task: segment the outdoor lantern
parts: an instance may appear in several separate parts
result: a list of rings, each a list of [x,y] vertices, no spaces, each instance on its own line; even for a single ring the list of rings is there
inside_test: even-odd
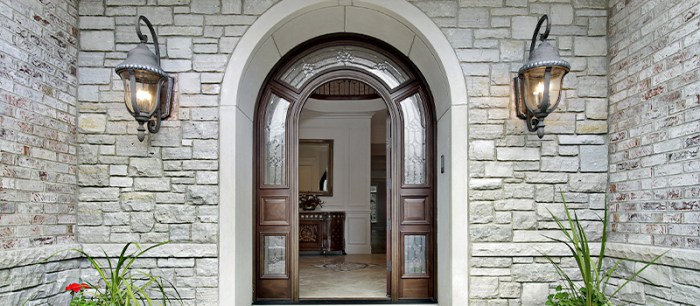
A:
[[[129,51],[126,59],[115,67],[115,71],[124,82],[124,98],[127,109],[139,124],[138,131],[138,141],[143,141],[145,137],[145,130],[144,125],[147,121],[149,133],[157,133],[161,124],[161,120],[167,118],[170,114],[171,103],[173,88],[173,78],[161,69],[159,45],[157,37],[150,21],[145,16],[138,16],[136,24],[136,31],[140,41],[137,47]],[[141,20],[147,25],[153,38],[153,42],[156,54],[152,53],[146,45],[148,37],[140,32]]]
[[[550,23],[546,14],[539,19],[531,41],[529,59],[518,71],[518,76],[514,78],[516,112],[519,117],[526,120],[529,131],[536,131],[539,138],[544,137],[544,120],[547,115],[555,110],[560,100],[563,79],[570,69],[570,64],[561,58],[557,49],[546,41],[550,31]],[[536,39],[542,25],[546,21],[546,31],[540,35],[541,44],[535,48]]]

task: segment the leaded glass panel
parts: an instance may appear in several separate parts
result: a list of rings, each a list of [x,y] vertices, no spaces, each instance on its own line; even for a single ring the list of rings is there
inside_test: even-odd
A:
[[[263,261],[264,269],[263,274],[266,276],[286,276],[286,236],[264,236],[264,263]]]
[[[385,56],[366,48],[354,46],[332,46],[315,51],[296,62],[286,71],[281,75],[281,80],[296,88],[300,88],[315,75],[332,68],[339,67],[352,67],[361,69],[370,73],[376,76],[382,80],[391,88],[395,88],[408,79],[407,74],[395,63]]]
[[[403,144],[404,184],[425,184],[427,168],[426,159],[427,158],[426,139],[427,132],[425,122],[425,116],[422,106],[420,95],[416,94],[400,102],[403,119]]]
[[[404,235],[404,274],[425,274],[427,269],[426,268],[426,235]]]
[[[284,99],[273,94],[268,102],[265,115],[263,155],[264,155],[263,170],[263,181],[265,185],[285,185],[286,183],[286,123],[287,113],[290,103]]]

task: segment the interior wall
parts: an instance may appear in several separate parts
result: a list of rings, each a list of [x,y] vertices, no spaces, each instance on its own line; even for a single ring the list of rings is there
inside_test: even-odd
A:
[[[371,128],[371,113],[350,115],[341,113],[329,114],[322,114],[306,119],[303,111],[299,125],[299,139],[333,139],[333,195],[319,197],[326,203],[318,211],[346,211],[345,228],[345,249],[348,254],[371,254],[370,233],[370,196],[369,192],[370,180],[370,150]]]

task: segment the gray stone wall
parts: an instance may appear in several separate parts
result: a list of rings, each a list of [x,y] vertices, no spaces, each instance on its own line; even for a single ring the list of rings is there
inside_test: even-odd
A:
[[[138,0],[134,1],[87,0],[80,3],[80,43],[79,112],[78,221],[76,237],[85,247],[119,245],[131,241],[150,243],[171,240],[170,246],[182,252],[150,254],[143,267],[165,276],[175,284],[185,300],[194,305],[216,305],[218,300],[218,260],[217,256],[219,196],[219,111],[218,104],[224,70],[233,49],[250,24],[276,1],[209,0],[171,1]],[[158,133],[147,135],[143,143],[136,138],[137,124],[124,107],[122,82],[113,69],[138,42],[135,25],[137,15],[144,15],[153,23],[159,38],[163,69],[176,78],[174,114],[166,120]],[[193,250],[207,250],[190,256]],[[148,31],[144,24],[141,31]]]
[[[68,0],[41,1],[35,0],[0,0],[0,305],[18,305],[28,301],[43,303],[65,300],[62,289],[69,281],[78,279],[77,261],[62,257],[46,264],[35,264],[53,252],[73,245],[76,220],[76,140],[78,27],[78,1]]]
[[[566,251],[544,236],[557,236],[556,226],[549,214],[549,209],[559,217],[564,217],[561,193],[584,221],[592,237],[600,238],[602,227],[596,216],[603,214],[607,181],[607,103],[607,1],[568,1],[544,2],[495,0],[491,1],[416,1],[415,5],[431,16],[449,38],[461,62],[468,88],[469,104],[469,163],[470,169],[469,192],[469,235],[471,244],[470,279],[470,301],[475,305],[526,305],[541,304],[559,281],[559,277],[540,252],[556,256],[567,255]],[[571,64],[572,70],[565,78],[563,96],[557,110],[546,119],[545,137],[540,140],[535,133],[527,131],[525,122],[515,116],[512,98],[512,78],[527,59],[530,43],[538,18],[547,13],[552,24],[549,40]],[[555,257],[563,266],[576,267],[570,259]]]
[[[609,195],[612,225],[610,255],[648,261],[655,254],[673,248],[660,262],[627,288],[620,297],[622,301],[634,304],[674,305],[683,304],[696,304],[700,299],[700,266],[695,259],[700,255],[700,201],[700,171],[698,153],[700,134],[699,122],[700,110],[700,25],[698,17],[700,1],[619,1],[610,1],[609,37],[610,147],[610,174]],[[630,276],[633,264],[629,264],[622,276]],[[640,269],[640,263],[633,268]]]

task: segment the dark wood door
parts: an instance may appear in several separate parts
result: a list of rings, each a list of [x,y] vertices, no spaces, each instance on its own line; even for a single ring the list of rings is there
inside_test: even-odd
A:
[[[298,301],[298,268],[299,230],[296,176],[299,115],[304,103],[314,90],[326,82],[342,79],[356,80],[374,88],[387,105],[390,136],[387,153],[387,212],[388,218],[387,241],[388,292],[392,300],[434,300],[435,225],[434,220],[434,153],[435,117],[429,93],[420,75],[407,58],[387,44],[362,35],[325,36],[306,43],[293,50],[281,60],[266,81],[266,85],[260,95],[255,117],[255,184],[256,188],[255,219],[255,301],[283,300]]]

